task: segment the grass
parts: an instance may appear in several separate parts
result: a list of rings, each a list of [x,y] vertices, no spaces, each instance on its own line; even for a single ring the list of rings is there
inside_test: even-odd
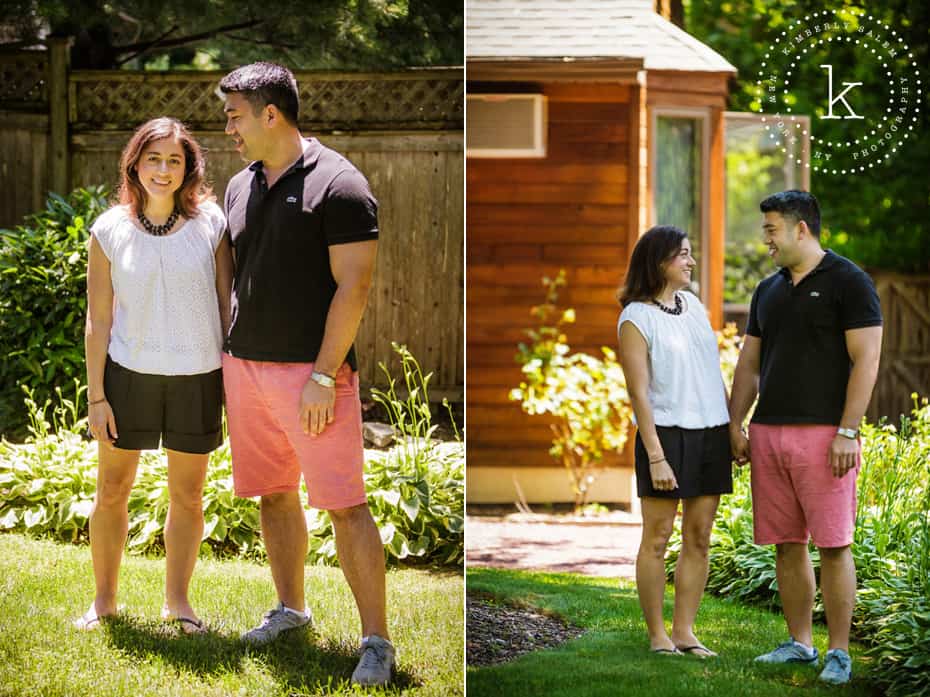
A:
[[[72,629],[70,622],[88,607],[94,592],[89,548],[31,539],[14,533],[0,535],[0,695],[58,697],[215,696],[284,697],[325,694],[363,694],[443,697],[463,695],[463,579],[458,573],[402,569],[388,571],[388,613],[399,666],[394,686],[367,691],[349,686],[359,639],[359,620],[351,594],[339,568],[307,566],[306,590],[315,630],[280,639],[267,647],[248,649],[236,639],[240,633],[256,624],[263,612],[276,602],[268,567],[248,562],[200,560],[191,585],[191,602],[212,631],[206,637],[179,636],[158,619],[163,595],[164,559],[126,557],[121,570],[119,602],[126,607],[120,617],[94,632],[84,633]]]
[[[467,591],[491,595],[500,601],[543,609],[587,630],[587,634],[556,649],[530,653],[509,664],[467,670],[466,680],[468,697],[508,696],[585,697],[641,694],[656,697],[688,696],[763,697],[796,693],[811,697],[819,695],[872,695],[878,693],[868,680],[869,664],[862,659],[860,647],[852,646],[854,680],[844,688],[829,687],[816,680],[820,670],[805,666],[769,666],[754,664],[752,659],[787,638],[783,619],[777,614],[707,596],[703,601],[697,620],[698,636],[721,656],[708,660],[692,657],[653,656],[648,653],[648,641],[633,583],[571,574],[537,573],[469,568],[467,574]],[[826,627],[816,626],[815,643],[824,654],[826,646]],[[671,604],[667,599],[666,617],[671,618]]]

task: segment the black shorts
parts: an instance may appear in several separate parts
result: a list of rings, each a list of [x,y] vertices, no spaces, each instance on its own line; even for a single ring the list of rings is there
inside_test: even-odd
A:
[[[220,369],[204,374],[171,376],[138,373],[116,363],[108,355],[104,375],[105,395],[113,411],[119,437],[114,444],[118,448],[131,450],[158,449],[161,441],[165,448],[187,453],[206,454],[217,448],[222,443],[222,408],[223,392],[222,373]]]
[[[653,488],[648,456],[638,431],[635,440],[635,469],[637,480],[637,492],[640,497],[650,497],[680,499],[708,495],[717,495],[732,492],[732,458],[728,425],[700,429],[657,426],[656,430],[666,458],[676,477],[678,488],[668,491],[658,491]]]

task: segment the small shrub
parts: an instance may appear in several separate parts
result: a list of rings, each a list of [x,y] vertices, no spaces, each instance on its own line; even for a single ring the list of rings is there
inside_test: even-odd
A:
[[[98,215],[106,209],[106,191],[102,186],[74,190],[66,199],[54,193],[50,194],[44,211],[26,217],[23,224],[12,230],[0,230],[0,354],[5,358],[0,364],[0,428],[4,434],[17,439],[25,435],[28,419],[22,408],[22,386],[29,387],[40,405],[55,395],[54,386],[68,386],[66,397],[74,401],[78,395],[70,390],[75,378],[84,383],[83,333],[86,314],[86,271],[89,228]]]
[[[521,364],[524,380],[510,392],[510,400],[520,401],[523,411],[533,415],[550,414],[557,422],[551,425],[553,436],[550,454],[564,465],[569,475],[574,497],[575,513],[579,513],[587,502],[588,491],[595,478],[596,469],[607,452],[621,453],[627,441],[632,417],[632,409],[626,387],[624,375],[613,350],[603,346],[601,358],[582,353],[571,353],[563,327],[574,322],[575,314],[573,309],[560,310],[556,303],[559,288],[565,285],[564,269],[555,279],[543,278],[547,298],[544,303],[531,309],[531,315],[539,321],[539,328],[525,330],[530,342],[520,344],[516,361]]]
[[[754,290],[760,281],[772,273],[774,269],[769,257],[767,245],[760,240],[751,241],[727,241],[725,249],[724,270],[724,299],[726,303],[749,304]]]

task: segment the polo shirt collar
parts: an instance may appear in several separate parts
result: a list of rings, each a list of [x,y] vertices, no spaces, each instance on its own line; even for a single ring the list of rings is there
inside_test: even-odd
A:
[[[824,255],[816,267],[813,269],[804,277],[805,279],[820,272],[827,270],[836,264],[838,260],[837,255],[832,250],[826,249]],[[790,285],[792,282],[790,270],[786,267],[781,267],[778,272]]]
[[[313,167],[319,158],[322,147],[320,143],[317,139],[311,137],[303,138],[303,152],[288,169],[284,171],[279,179],[284,177],[295,171],[304,171]],[[263,168],[263,161],[259,160],[249,165],[248,169],[258,176],[264,177]]]

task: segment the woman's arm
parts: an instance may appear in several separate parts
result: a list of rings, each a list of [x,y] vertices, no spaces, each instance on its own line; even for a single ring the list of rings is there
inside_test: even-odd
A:
[[[90,240],[88,261],[87,280],[88,309],[85,331],[85,351],[88,385],[87,395],[89,428],[92,436],[100,442],[112,444],[118,435],[114,415],[105,395],[104,384],[104,372],[113,319],[114,296],[110,272],[110,263],[93,235]]]
[[[216,289],[223,337],[225,341],[229,331],[231,320],[231,290],[234,272],[232,251],[228,235],[224,234],[217,248],[215,255],[216,279]]]
[[[648,399],[649,369],[648,348],[645,340],[637,327],[631,322],[622,322],[619,332],[619,354],[639,432],[649,459],[653,487],[658,490],[671,490],[677,488],[677,482],[669,464],[665,459],[664,452],[656,431],[652,409]]]

